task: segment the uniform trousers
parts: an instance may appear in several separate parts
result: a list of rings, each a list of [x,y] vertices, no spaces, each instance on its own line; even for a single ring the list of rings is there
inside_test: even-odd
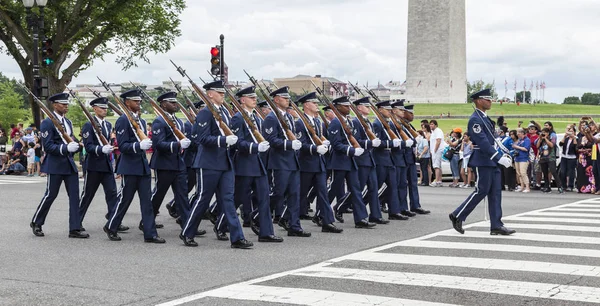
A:
[[[104,191],[108,215],[111,215],[117,202],[118,198],[116,183],[112,172],[101,172],[88,170],[84,177],[84,184],[79,205],[80,223],[80,227],[81,227],[87,211],[101,183]]]
[[[271,212],[270,211],[270,203],[269,194],[270,192],[267,175],[255,177],[245,176],[236,176],[235,185],[235,199],[236,209],[241,205],[245,215],[247,212],[247,220],[253,219],[259,226],[259,237],[274,235]],[[226,231],[223,227],[218,229],[222,231]],[[221,218],[223,218],[225,214],[221,214]]]
[[[314,192],[317,201],[316,210],[318,214],[323,220],[323,224],[330,224],[334,223],[334,217],[328,197],[327,176],[325,172],[300,172],[300,206],[307,209],[300,213],[308,214],[309,201],[311,192]]]
[[[346,194],[344,186],[345,182],[349,192],[348,196],[353,206],[353,214],[355,223],[365,220],[368,216],[367,210],[362,198],[358,175],[358,170],[349,171],[339,170],[333,170],[332,175],[332,181],[331,188],[328,195],[330,201],[333,205],[335,199],[342,201]]]
[[[275,209],[276,216],[281,216],[288,220],[291,229],[297,231],[302,230],[299,218],[299,198],[300,172],[297,170],[281,170],[277,169],[272,171],[273,173],[272,186],[272,193],[270,199],[270,207]],[[287,203],[284,208],[284,202]]]
[[[397,179],[397,167],[391,166],[381,166],[377,165],[376,168],[377,184],[379,192],[378,195],[384,199],[388,206],[388,214],[396,214],[400,213],[400,207],[398,193],[398,188],[393,186],[398,186]]]
[[[187,171],[159,170],[155,170],[155,187],[151,197],[152,206],[154,215],[156,216],[169,188],[173,191],[176,210],[182,220],[186,220],[189,213],[187,178]]]
[[[48,213],[50,208],[57,196],[62,182],[64,182],[69,200],[69,230],[71,231],[80,229],[79,202],[79,181],[77,173],[74,172],[68,175],[54,174],[47,174],[47,181],[46,190],[42,199],[32,219],[32,222],[40,226],[44,225]]]
[[[420,198],[418,188],[419,181],[416,164],[408,164],[407,167],[407,173],[408,193],[410,201],[410,210],[414,210],[420,208],[421,208],[420,202]]]
[[[491,228],[494,229],[504,226],[501,220],[502,216],[501,197],[501,172],[499,168],[495,166],[482,166],[474,168],[477,175],[476,188],[458,208],[453,213],[459,220],[464,221],[474,209],[486,196],[488,197]]]

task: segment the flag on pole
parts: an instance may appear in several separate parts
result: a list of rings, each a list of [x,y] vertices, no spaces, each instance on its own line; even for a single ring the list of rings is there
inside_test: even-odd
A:
[[[453,83],[451,79],[450,85],[451,89],[453,87]]]
[[[516,91],[517,87],[517,80],[515,79],[514,87],[513,90]]]
[[[536,81],[536,90],[539,90],[539,81]]]
[[[437,79],[435,82],[435,88],[437,88]]]
[[[533,89],[533,82],[532,80],[530,86],[529,90],[532,91]]]
[[[508,84],[506,78],[505,80],[505,91],[507,91],[507,86]]]
[[[524,85],[523,90],[526,91],[526,80],[524,80]]]
[[[421,81],[420,79],[417,85],[418,88],[421,84]]]

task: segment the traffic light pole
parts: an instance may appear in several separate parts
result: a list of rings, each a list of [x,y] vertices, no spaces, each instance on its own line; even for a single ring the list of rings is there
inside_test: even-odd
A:
[[[224,64],[224,36],[222,33],[220,36],[220,79],[223,81],[225,81],[225,77],[224,73],[225,69]]]
[[[43,16],[44,11],[44,7],[39,7],[40,12],[40,16],[32,15],[31,8],[27,8],[27,14],[28,18],[29,26],[32,32],[33,43],[32,47],[32,91],[36,96],[40,97],[41,85],[41,81],[39,61],[39,32],[43,33],[44,29]],[[41,120],[41,111],[39,107],[36,103],[32,103],[32,112],[34,123],[39,129]]]

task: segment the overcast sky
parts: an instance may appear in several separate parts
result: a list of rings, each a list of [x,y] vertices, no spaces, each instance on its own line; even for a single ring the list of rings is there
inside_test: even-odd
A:
[[[177,80],[181,79],[167,59],[184,66],[190,75],[206,77],[210,56],[210,46],[217,44],[219,35],[225,34],[225,53],[231,80],[246,80],[242,69],[246,69],[257,78],[291,77],[298,74],[320,74],[344,80],[374,83],[406,80],[407,0],[322,0],[318,1],[278,0],[230,0],[216,1],[190,0],[182,17],[182,35],[177,39],[175,47],[166,54],[150,55],[151,64],[140,62],[138,67],[123,73],[112,56],[106,56],[104,61],[96,61],[93,66],[79,75],[71,84],[96,83],[96,75],[111,82],[140,81],[149,84],[158,84],[170,76]],[[467,79],[471,81],[482,79],[488,82],[494,81],[499,95],[504,96],[504,81],[508,81],[508,96],[512,96],[515,79],[518,90],[522,90],[524,78],[529,89],[531,81],[546,81],[546,100],[560,103],[565,96],[578,96],[587,91],[600,92],[599,78],[600,74],[600,0],[573,0],[569,1],[547,0],[467,0]],[[6,55],[0,55],[0,71],[11,77],[23,79],[16,63]]]

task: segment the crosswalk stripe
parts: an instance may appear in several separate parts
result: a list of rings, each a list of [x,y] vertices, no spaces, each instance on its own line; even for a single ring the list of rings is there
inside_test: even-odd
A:
[[[533,229],[556,230],[569,231],[584,232],[596,232],[600,233],[600,227],[567,225],[545,224],[539,224],[517,223],[505,223],[505,226],[509,228],[522,229]]]
[[[13,180],[0,180],[0,185],[17,184],[23,184],[40,183],[45,183],[45,181],[37,181],[25,180],[21,181]]]
[[[539,217],[525,217],[519,216],[517,217],[512,217],[504,218],[505,222],[506,220],[513,221],[528,221],[549,222],[573,223],[600,224],[600,220],[588,219],[561,218]]]
[[[379,305],[387,306],[408,305],[440,306],[453,304],[438,303],[379,296],[348,293],[322,290],[297,288],[280,287],[257,285],[242,284],[228,286],[209,291],[202,294],[205,297],[214,297],[228,299],[246,300],[268,302],[300,305],[323,306],[356,306]],[[179,305],[186,302],[178,302],[172,301],[157,306],[170,306]]]
[[[439,236],[449,236],[465,238],[487,238],[501,240],[527,240],[534,241],[551,242],[572,243],[574,242],[582,244],[600,244],[600,238],[592,237],[577,236],[559,235],[545,234],[523,233],[519,233],[518,235],[502,236],[491,236],[489,232],[475,231],[468,231],[464,234],[460,234],[454,231],[446,231],[440,233]]]
[[[311,277],[332,278],[351,280],[355,280],[402,285],[444,288],[508,295],[571,301],[600,303],[600,288],[544,283],[513,281],[494,279],[489,279],[431,274],[414,273],[357,269],[323,267],[315,269],[298,271],[292,274]]]
[[[362,261],[405,264],[420,265],[427,265],[481,269],[504,270],[532,272],[562,274],[582,276],[600,277],[600,269],[596,266],[592,266],[531,261],[511,260],[488,258],[462,257],[446,256],[436,256],[405,254],[374,252],[376,253],[363,253],[348,257],[346,259]]]
[[[600,207],[596,208],[589,208],[571,207],[566,207],[564,208],[557,209],[552,211],[554,212],[559,212],[557,211],[564,212],[595,212],[600,213]],[[547,211],[550,212],[552,212],[551,211]]]
[[[531,214],[531,215],[535,215],[553,217],[555,216],[560,217],[593,217],[600,218],[600,214],[589,213],[585,213],[565,212],[549,212],[545,211],[543,212],[539,212]]]
[[[455,242],[433,241],[415,241],[417,240],[404,242],[402,246],[424,248],[447,249],[472,250],[521,253],[543,254],[552,255],[562,255],[582,257],[589,257],[600,258],[600,250],[567,248],[545,247],[528,246],[524,245],[487,244],[481,243],[463,243]]]
[[[577,207],[588,208],[600,208],[600,205],[588,204],[572,204],[562,207],[565,208],[573,208]],[[554,208],[552,209],[556,209],[558,208]]]

